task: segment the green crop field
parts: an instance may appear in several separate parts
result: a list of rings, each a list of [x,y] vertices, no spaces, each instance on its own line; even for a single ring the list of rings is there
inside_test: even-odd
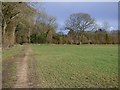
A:
[[[16,73],[21,72],[17,68],[24,64],[28,66],[27,73],[27,77],[25,78],[28,78],[30,84],[35,88],[83,88],[87,87],[98,88],[113,88],[118,87],[118,46],[116,45],[50,45],[44,44],[38,45],[33,44],[29,45],[18,45],[7,50],[4,50],[2,54],[3,58],[3,63],[2,67],[3,73],[3,87],[5,88],[14,87],[19,75]],[[25,53],[28,47],[30,48],[28,57],[27,55],[27,59],[26,64],[24,61]]]
[[[36,62],[36,71],[38,74],[38,82],[39,82],[38,86],[41,87],[67,87],[65,88],[72,87],[96,87],[96,88],[103,87],[117,87],[118,85],[118,46],[116,45],[31,45],[33,52],[34,62]]]

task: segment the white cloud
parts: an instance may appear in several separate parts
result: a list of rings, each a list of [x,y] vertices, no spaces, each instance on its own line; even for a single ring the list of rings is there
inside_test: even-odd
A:
[[[116,29],[114,27],[110,27],[109,30],[111,31]]]

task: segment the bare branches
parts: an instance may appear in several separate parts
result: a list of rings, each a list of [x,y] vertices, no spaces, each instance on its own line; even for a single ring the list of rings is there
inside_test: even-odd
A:
[[[67,28],[72,29],[75,31],[81,32],[82,31],[83,32],[93,26],[94,22],[94,18],[93,20],[89,14],[81,13],[76,13],[71,15],[70,16],[68,20],[67,20],[65,24]]]

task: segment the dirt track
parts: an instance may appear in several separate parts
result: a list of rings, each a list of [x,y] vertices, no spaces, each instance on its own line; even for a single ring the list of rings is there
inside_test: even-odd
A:
[[[29,50],[27,50],[23,59],[24,60],[20,60],[22,61],[17,63],[18,64],[17,67],[17,74],[16,77],[17,75],[17,80],[15,86],[15,88],[29,88],[28,75],[27,77],[28,69],[28,63],[27,65],[29,55],[30,53],[30,48],[27,49]]]
[[[26,51],[25,55],[21,61],[22,62],[18,62],[17,65],[17,72],[16,77],[17,75],[17,80],[15,85],[14,88],[32,88],[33,87],[31,82],[29,82],[29,80],[28,73],[31,72],[27,69],[30,69],[28,67],[28,63],[30,58],[30,54],[32,50],[31,49],[29,46],[28,49]]]
[[[24,49],[23,47],[22,53],[20,50],[20,53],[16,55],[11,57],[11,58],[4,60],[3,61],[3,65],[2,63],[3,68],[2,75],[3,76],[2,81],[2,87],[5,88],[33,88],[37,87],[38,83],[38,77],[36,67],[36,63],[33,56],[32,50],[30,46],[26,45]]]

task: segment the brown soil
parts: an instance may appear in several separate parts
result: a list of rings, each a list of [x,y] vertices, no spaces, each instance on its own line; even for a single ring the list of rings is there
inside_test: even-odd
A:
[[[28,68],[28,64],[27,64],[29,53],[29,48],[26,52],[24,57],[22,61],[21,59],[21,62],[16,63],[18,64],[17,67],[17,74],[16,77],[17,75],[17,80],[15,86],[13,87],[18,88],[29,88],[28,77],[27,76]]]
[[[8,60],[4,60],[3,67],[4,67],[3,74],[3,88],[36,88],[37,86],[37,73],[35,68],[36,66],[34,65],[36,65],[33,58],[32,53],[32,51],[30,47],[28,47],[30,46],[26,47],[25,54],[19,55],[12,58]],[[13,68],[14,65],[14,70]]]

